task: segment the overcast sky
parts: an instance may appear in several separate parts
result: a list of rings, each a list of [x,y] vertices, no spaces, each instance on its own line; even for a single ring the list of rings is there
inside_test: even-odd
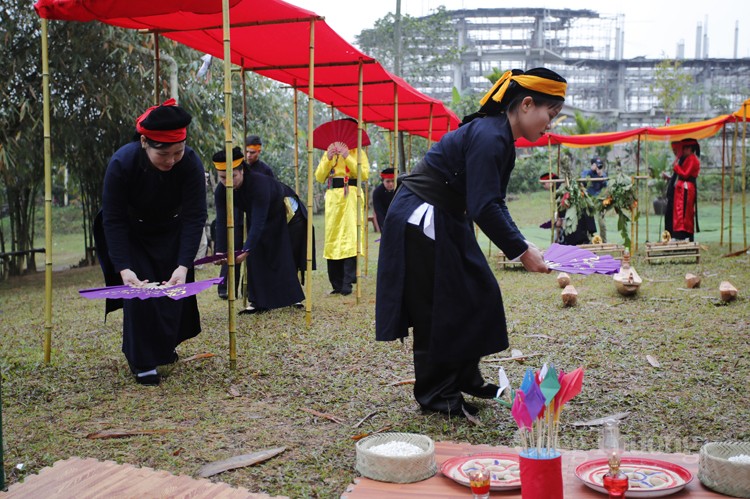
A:
[[[685,46],[684,53],[687,58],[695,57],[697,25],[707,26],[709,39],[708,55],[712,58],[733,58],[735,51],[735,27],[740,20],[737,57],[750,57],[750,0],[714,0],[709,2],[693,0],[628,0],[624,2],[593,0],[553,0],[543,1],[529,0],[516,2],[480,0],[401,0],[402,13],[417,17],[429,14],[442,4],[449,10],[483,8],[542,7],[556,9],[591,9],[608,18],[624,13],[625,29],[624,58],[643,56],[650,58],[676,57],[678,43],[682,40]],[[376,20],[396,10],[396,0],[285,0],[290,3],[305,8],[325,17],[327,24],[349,42],[354,44],[354,38],[361,30],[371,28]]]

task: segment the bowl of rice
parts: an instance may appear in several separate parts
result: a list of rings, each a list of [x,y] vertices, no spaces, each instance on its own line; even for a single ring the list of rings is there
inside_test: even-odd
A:
[[[374,480],[395,483],[411,483],[427,479],[434,475],[438,469],[435,460],[434,442],[428,437],[423,435],[410,433],[389,432],[372,435],[357,442],[356,447],[356,469],[361,475]]]
[[[705,486],[723,494],[737,497],[750,498],[750,442],[712,442],[704,445],[701,449],[699,455],[699,465],[698,478]]]

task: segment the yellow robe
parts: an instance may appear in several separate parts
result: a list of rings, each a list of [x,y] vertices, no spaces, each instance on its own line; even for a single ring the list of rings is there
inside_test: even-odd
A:
[[[329,188],[325,195],[325,234],[324,259],[338,260],[355,256],[357,252],[357,205],[358,199],[361,210],[363,233],[366,226],[363,191],[359,186],[349,186],[347,194],[345,188]],[[365,152],[361,151],[361,179],[357,175],[357,149],[351,149],[346,159],[337,155],[331,160],[324,154],[315,172],[315,177],[318,182],[326,184],[329,178],[341,178],[358,179],[358,184],[367,180],[369,175],[369,162]]]

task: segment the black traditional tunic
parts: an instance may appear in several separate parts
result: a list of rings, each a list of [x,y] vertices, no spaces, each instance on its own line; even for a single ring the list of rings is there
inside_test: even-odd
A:
[[[388,208],[395,196],[395,190],[389,191],[385,188],[384,184],[381,184],[373,190],[372,199],[373,207],[379,227],[381,231],[383,226]]]
[[[188,268],[187,282],[194,282],[192,264],[199,245],[207,216],[204,167],[193,150],[186,146],[183,158],[169,171],[160,171],[151,164],[139,141],[122,146],[112,157],[105,173],[101,225],[98,231],[97,250],[108,285],[123,284],[118,273],[125,269],[131,269],[139,279],[157,283],[168,281],[177,267],[181,265]],[[161,298],[123,300],[123,352],[131,365],[141,371],[175,361],[175,348],[183,341],[197,335],[201,330],[196,296],[176,300]],[[107,312],[121,305],[109,303]]]
[[[521,255],[527,248],[527,243],[511,218],[505,202],[507,185],[515,162],[515,148],[510,126],[505,115],[477,119],[447,134],[429,150],[423,161],[430,177],[437,179],[459,202],[459,208],[447,209],[434,203],[435,231],[434,289],[423,289],[433,297],[429,352],[431,360],[443,362],[471,361],[507,348],[508,342],[504,311],[499,286],[475,237],[472,221],[511,259]],[[376,340],[387,341],[405,337],[412,322],[405,304],[405,233],[409,216],[426,200],[415,193],[405,179],[387,213],[381,240],[378,264],[376,312]]]
[[[292,305],[304,299],[304,294],[297,276],[287,221],[286,207],[284,202],[285,192],[281,183],[269,176],[250,172],[244,164],[243,184],[233,192],[235,207],[245,212],[247,221],[248,234],[242,250],[249,253],[246,261],[248,266],[248,298],[256,308],[269,309],[278,308]],[[217,215],[217,228],[216,251],[223,252],[227,251],[226,232],[226,188],[220,183],[215,192],[215,200]]]

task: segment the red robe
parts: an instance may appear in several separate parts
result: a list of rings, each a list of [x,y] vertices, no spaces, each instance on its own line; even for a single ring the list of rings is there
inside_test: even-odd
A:
[[[674,170],[677,175],[674,188],[673,214],[672,225],[673,231],[678,232],[685,232],[691,234],[695,234],[695,208],[697,193],[696,184],[695,180],[699,174],[700,168],[700,161],[696,155],[691,153],[685,157],[681,165],[679,161],[674,163]]]

